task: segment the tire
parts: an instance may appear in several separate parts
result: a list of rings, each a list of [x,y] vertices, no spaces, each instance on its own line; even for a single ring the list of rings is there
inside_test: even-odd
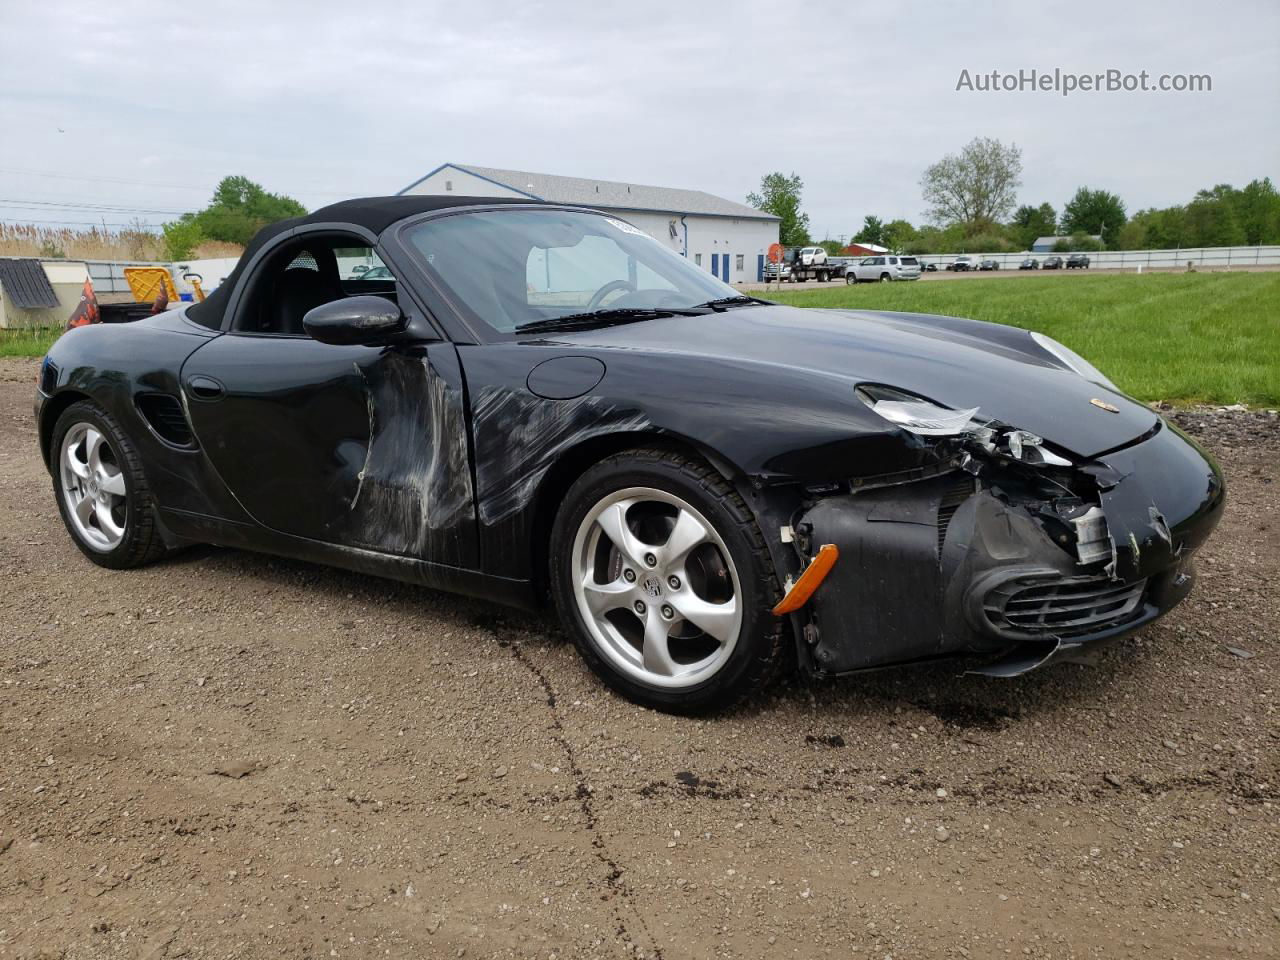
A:
[[[720,474],[703,462],[670,451],[638,448],[611,456],[587,470],[568,491],[557,515],[550,546],[551,589],[560,615],[584,661],[612,690],[641,705],[672,712],[698,712],[727,707],[768,685],[783,658],[785,623],[770,612],[782,594],[766,544],[747,505]],[[678,538],[686,546],[670,558],[665,554],[676,529],[686,532]],[[692,613],[702,625],[684,615]]]
[[[853,285],[857,283],[856,275],[850,274],[846,274],[845,281],[847,285]]]
[[[888,282],[892,279],[888,273],[882,273],[878,281],[882,283]]]
[[[824,272],[819,272],[817,276],[818,282],[823,283],[827,282],[829,278],[828,273]]]
[[[126,433],[106,410],[92,401],[80,401],[67,408],[55,422],[51,448],[54,493],[63,522],[77,547],[95,564],[112,569],[127,569],[153,562],[167,552],[155,522],[155,506],[136,450]]]

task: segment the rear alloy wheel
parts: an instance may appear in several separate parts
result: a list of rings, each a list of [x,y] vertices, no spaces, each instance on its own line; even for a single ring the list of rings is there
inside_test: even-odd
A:
[[[782,622],[769,612],[777,596],[777,580],[761,535],[745,503],[712,468],[674,453],[639,449],[611,457],[591,469],[571,489],[559,514],[552,542],[552,583],[558,607],[585,660],[608,685],[636,702],[668,710],[691,710],[728,705],[770,679],[781,652]]]
[[[888,273],[882,273],[879,279],[881,283],[888,282],[892,279]]]
[[[95,403],[84,401],[71,405],[59,418],[53,434],[53,482],[60,513],[78,548],[97,565],[120,569],[141,565],[160,557],[166,550],[154,523],[152,502],[136,452],[113,418]]]

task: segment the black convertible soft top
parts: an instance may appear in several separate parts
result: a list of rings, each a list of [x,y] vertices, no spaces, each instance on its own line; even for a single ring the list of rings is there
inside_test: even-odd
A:
[[[320,208],[306,216],[281,220],[263,227],[252,238],[232,272],[206,300],[189,308],[186,315],[189,319],[216,330],[221,327],[230,296],[248,262],[270,240],[296,227],[317,223],[352,224],[378,234],[394,223],[417,214],[456,207],[513,203],[540,203],[530,198],[493,198],[461,196],[387,196],[345,200]]]

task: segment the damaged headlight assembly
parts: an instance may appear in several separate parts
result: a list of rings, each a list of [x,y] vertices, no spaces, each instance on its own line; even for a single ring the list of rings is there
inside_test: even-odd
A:
[[[978,416],[979,407],[956,410],[896,389],[880,385],[862,384],[856,388],[857,396],[878,416],[911,433],[926,437],[960,437],[968,440],[986,454],[1004,457],[1036,466],[1073,466],[1071,461],[1045,448],[1043,438]]]

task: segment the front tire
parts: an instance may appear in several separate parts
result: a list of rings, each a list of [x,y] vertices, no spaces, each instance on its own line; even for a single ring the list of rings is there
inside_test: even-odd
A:
[[[165,546],[155,524],[154,505],[135,447],[108,411],[90,400],[73,403],[57,420],[52,437],[53,486],[60,513],[75,545],[94,563],[111,569],[126,569],[150,563],[165,553]]]
[[[852,285],[858,283],[856,276],[851,274],[847,274],[845,278],[846,285]]]
[[[769,611],[781,595],[771,559],[751,511],[722,476],[706,464],[675,452],[641,449],[615,454],[586,471],[569,491],[558,513],[551,543],[551,588],[560,614],[584,660],[609,687],[637,703],[666,711],[687,712],[727,707],[768,684],[782,657],[783,622]]]

